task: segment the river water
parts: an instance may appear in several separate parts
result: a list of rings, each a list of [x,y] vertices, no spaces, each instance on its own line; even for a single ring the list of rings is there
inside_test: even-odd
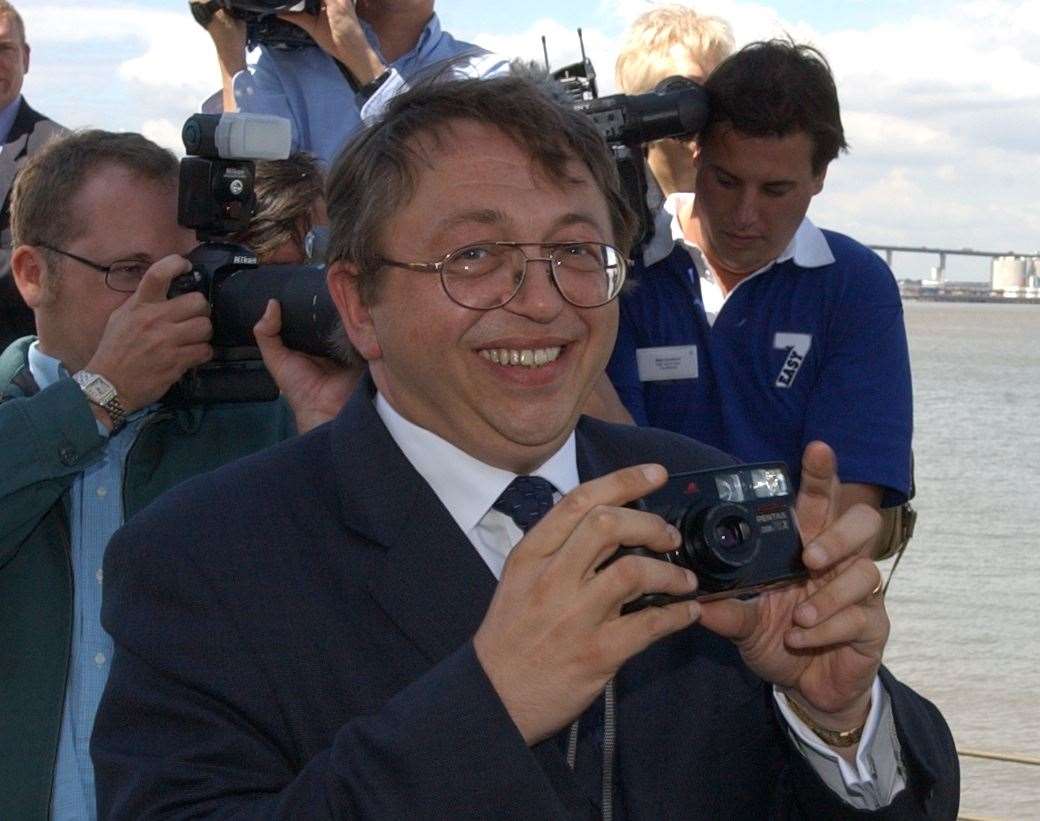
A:
[[[905,307],[914,382],[917,532],[897,570],[886,600],[893,626],[885,661],[895,674],[938,705],[951,725],[958,747],[1040,757],[1040,445],[1040,305],[959,304],[907,301]],[[1040,767],[962,758],[962,814],[988,818],[1040,820]]]

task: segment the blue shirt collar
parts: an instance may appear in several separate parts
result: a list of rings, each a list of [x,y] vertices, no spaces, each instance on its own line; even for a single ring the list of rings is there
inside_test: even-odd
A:
[[[38,339],[30,345],[27,356],[29,370],[38,387],[43,390],[62,379],[71,376],[61,361],[40,351]]]

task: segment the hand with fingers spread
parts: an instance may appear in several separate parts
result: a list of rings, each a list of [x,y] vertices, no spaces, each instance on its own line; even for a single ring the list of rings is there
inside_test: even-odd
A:
[[[359,84],[364,85],[382,74],[386,67],[369,43],[359,20],[353,0],[325,0],[316,16],[307,12],[283,12],[279,17],[300,27],[329,55],[344,65]]]
[[[702,625],[735,641],[750,669],[788,692],[818,724],[828,729],[847,730],[862,724],[870,707],[870,690],[879,668],[890,625],[879,590],[880,573],[872,561],[860,556],[860,548],[874,537],[880,523],[879,513],[865,505],[855,505],[839,516],[840,490],[833,450],[816,441],[806,448],[796,511],[805,548],[802,557],[811,574],[806,582],[763,594],[748,602],[733,599],[702,603]]]
[[[667,475],[660,465],[645,465],[620,470],[584,484],[562,498],[511,552],[489,610],[474,639],[476,654],[509,713],[528,745],[547,738],[569,723],[587,707],[624,662],[656,640],[692,624],[700,610],[695,602],[680,602],[621,616],[621,605],[648,591],[685,594],[697,586],[693,574],[672,564],[638,556],[625,556],[597,573],[597,568],[622,545],[640,545],[662,553],[678,547],[679,533],[656,515],[620,506],[661,487]]]
[[[102,375],[115,386],[124,409],[129,413],[155,402],[189,369],[203,364],[213,356],[209,342],[212,332],[208,303],[204,295],[194,292],[167,299],[167,293],[173,279],[190,270],[190,263],[182,256],[170,255],[151,265],[144,274],[135,292],[109,317],[100,343],[84,370]]]
[[[252,330],[265,365],[294,413],[297,431],[303,433],[329,420],[337,414],[353,391],[363,372],[361,367],[348,368],[329,358],[313,356],[289,349],[281,340],[281,308],[279,303],[272,299],[268,303],[262,316]]]

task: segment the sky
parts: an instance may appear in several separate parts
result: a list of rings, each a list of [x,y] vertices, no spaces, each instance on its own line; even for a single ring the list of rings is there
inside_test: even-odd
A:
[[[731,0],[700,0],[683,4],[730,21],[738,45],[786,33],[825,52],[835,73],[850,152],[830,165],[824,191],[814,199],[809,215],[818,225],[847,233],[868,244],[937,247],[1034,254],[1040,252],[1040,0],[967,0],[960,2],[881,0],[776,0],[766,3]],[[193,22],[184,0],[14,0],[25,20],[32,53],[23,93],[34,107],[68,126],[139,131],[180,153],[180,127],[186,117],[220,84],[215,55],[207,35]],[[613,66],[624,29],[635,16],[659,3],[642,0],[591,0],[581,3],[540,0],[440,0],[437,10],[446,31],[506,55],[542,61],[541,36],[546,36],[552,68],[578,60],[577,27],[583,28],[586,51],[597,69],[602,94],[614,92]],[[897,253],[892,264],[899,278],[922,278],[937,261],[934,256]],[[948,279],[988,279],[987,261],[952,257],[947,264]]]

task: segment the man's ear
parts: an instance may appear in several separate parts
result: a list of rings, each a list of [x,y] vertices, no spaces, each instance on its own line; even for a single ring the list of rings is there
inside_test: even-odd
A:
[[[814,177],[814,186],[813,195],[819,194],[823,189],[828,167],[825,165],[821,172]]]
[[[355,264],[338,261],[329,265],[326,276],[328,289],[339,314],[350,343],[366,361],[378,360],[382,354],[369,308],[362,301],[358,285],[358,272]]]
[[[33,246],[21,245],[13,249],[10,260],[11,271],[15,284],[25,302],[32,310],[45,305],[53,300],[53,287],[49,280],[53,277],[43,251]]]

